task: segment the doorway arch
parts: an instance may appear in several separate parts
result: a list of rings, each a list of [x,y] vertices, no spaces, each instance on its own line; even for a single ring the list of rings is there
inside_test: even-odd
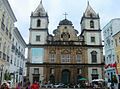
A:
[[[61,82],[65,84],[71,83],[70,82],[70,71],[67,69],[63,69],[65,70],[62,70]]]

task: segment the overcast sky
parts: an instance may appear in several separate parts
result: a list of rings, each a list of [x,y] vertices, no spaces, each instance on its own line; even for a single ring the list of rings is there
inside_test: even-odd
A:
[[[88,0],[42,0],[43,5],[45,9],[48,13],[49,17],[49,33],[52,33],[53,30],[56,29],[60,21],[64,19],[66,17],[63,14],[66,12],[68,14],[67,17],[68,20],[72,21],[73,24],[75,29],[77,29],[80,33],[80,21],[82,16],[85,11],[87,6],[87,2]],[[10,4],[17,19],[17,22],[15,24],[16,28],[17,26],[19,30],[24,39],[25,39],[26,43],[28,43],[30,23],[30,18],[31,12],[35,10],[39,4],[40,2],[40,0],[8,0]],[[89,0],[90,6],[94,9],[96,13],[98,13],[100,17],[101,29],[112,19],[115,18],[119,18],[120,16],[120,0]]]

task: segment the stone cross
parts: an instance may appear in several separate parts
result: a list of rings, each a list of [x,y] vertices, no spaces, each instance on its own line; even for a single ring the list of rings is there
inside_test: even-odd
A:
[[[62,15],[65,15],[65,20],[67,15],[69,15],[65,12],[66,13]]]

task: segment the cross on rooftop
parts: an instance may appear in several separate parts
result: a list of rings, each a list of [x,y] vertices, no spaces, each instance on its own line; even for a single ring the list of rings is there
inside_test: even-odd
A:
[[[66,13],[62,15],[65,15],[65,20],[67,15],[69,15],[65,12]]]

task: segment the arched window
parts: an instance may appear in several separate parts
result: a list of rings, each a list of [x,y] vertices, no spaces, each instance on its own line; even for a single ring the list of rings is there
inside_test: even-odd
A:
[[[96,51],[92,51],[91,54],[91,59],[92,63],[97,63],[97,52]]]
[[[90,22],[90,28],[94,28],[94,21],[92,19]]]
[[[3,13],[2,20],[3,25],[4,23],[5,15]]]
[[[37,27],[40,27],[41,23],[41,20],[38,19],[37,22]]]

